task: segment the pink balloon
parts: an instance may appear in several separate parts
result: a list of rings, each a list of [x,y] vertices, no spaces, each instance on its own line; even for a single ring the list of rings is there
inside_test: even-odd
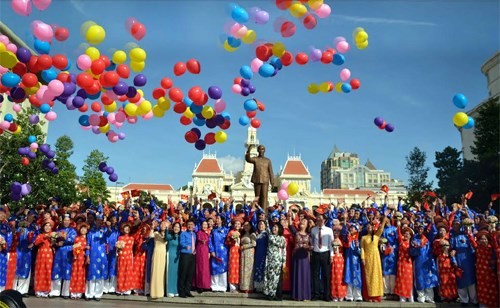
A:
[[[22,108],[20,104],[13,104],[12,109],[13,107],[13,110],[17,113],[21,112]]]
[[[16,13],[22,16],[29,16],[32,10],[31,0],[12,0],[11,6],[15,13]]]
[[[1,74],[5,73],[9,71],[10,70],[0,65],[0,74]]]
[[[91,58],[87,55],[85,54],[81,54],[77,59],[77,65],[80,70],[84,71],[88,70],[91,66],[92,62]]]
[[[53,121],[57,119],[57,115],[54,111],[50,111],[45,115],[45,119],[48,121]]]
[[[125,25],[128,33],[129,31],[130,33],[131,28],[134,24],[138,22],[136,18],[131,17],[127,19]]]
[[[10,122],[3,120],[5,121],[3,121],[0,123],[0,127],[5,130],[9,128],[10,126]]]
[[[34,142],[30,144],[30,149],[32,150],[34,150],[38,149],[39,146],[38,145],[36,142]]]
[[[336,48],[339,53],[345,53],[350,49],[349,44],[347,41],[341,41],[336,44]]]
[[[0,35],[0,42],[4,44],[5,45],[9,44],[10,41],[8,37],[4,35]]]
[[[342,81],[346,81],[350,78],[351,74],[350,70],[346,68],[345,68],[341,70],[339,76],[340,74],[340,77]]]
[[[124,123],[122,122],[115,122],[114,124],[116,128],[118,128],[122,127]]]
[[[224,100],[222,99],[220,99],[215,102],[214,107],[215,112],[220,113],[224,111],[226,107],[226,104]]]
[[[141,117],[144,118],[142,119],[148,120],[152,119],[154,115],[153,114],[152,110],[150,111]]]
[[[331,9],[329,5],[324,3],[325,4],[322,4],[320,8],[315,11],[316,15],[320,18],[324,18],[328,17],[331,13]]]
[[[89,130],[93,127],[91,126],[82,126],[80,127],[84,130]]]
[[[115,114],[115,119],[117,123],[123,123],[125,121],[127,117],[125,113],[120,111]]]
[[[115,117],[115,113],[109,113],[107,117],[109,123],[114,124],[116,122]]]
[[[234,37],[238,39],[240,39],[244,37],[248,30],[248,29],[246,26],[238,24],[235,24],[232,28],[231,26],[230,34]]]
[[[280,189],[283,190],[287,190],[289,183],[288,181],[284,181],[282,184]]]
[[[231,88],[231,91],[235,94],[240,94],[242,89],[240,85],[237,84],[233,84]]]
[[[334,44],[335,47],[339,42],[344,41],[346,41],[346,38],[341,36],[339,36],[335,38],[333,42]]]
[[[117,142],[118,140],[118,136],[114,131],[110,131],[107,136],[109,141],[113,143]]]
[[[17,46],[15,44],[11,43],[7,44],[6,48],[7,50],[12,52],[15,53],[17,52]]]
[[[42,85],[37,91],[35,95],[38,100],[41,101],[43,100],[43,97],[48,88],[46,85]]]
[[[51,41],[54,34],[53,30],[51,26],[41,21],[37,20],[36,20],[32,22],[31,27],[33,34],[36,38],[42,41],[49,42]]]
[[[128,123],[133,124],[137,123],[138,119],[136,116],[132,116],[127,118]]]
[[[51,0],[32,0],[33,4],[37,9],[42,11],[46,9],[50,6],[51,2]]]
[[[100,119],[99,115],[95,114],[93,114],[89,116],[89,124],[93,126],[98,126],[100,122]]]
[[[283,201],[287,200],[289,196],[288,197],[288,192],[286,190],[282,189],[278,191],[278,199]]]
[[[264,62],[257,58],[255,58],[251,61],[251,65],[250,65],[252,72],[256,73],[263,64],[263,63]]]
[[[51,81],[50,81],[48,85],[48,91],[55,97],[61,95],[64,91],[64,84],[59,80],[55,79]]]

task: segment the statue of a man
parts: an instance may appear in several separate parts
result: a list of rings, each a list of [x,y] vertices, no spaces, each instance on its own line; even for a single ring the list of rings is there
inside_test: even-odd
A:
[[[250,145],[247,150],[245,157],[246,161],[254,165],[253,173],[250,181],[254,184],[254,189],[255,197],[258,197],[258,202],[267,214],[268,202],[268,196],[269,184],[274,188],[274,174],[272,168],[272,164],[269,158],[264,157],[265,149],[264,145],[259,145],[257,149],[258,151],[258,157],[250,157],[250,151],[253,145]]]

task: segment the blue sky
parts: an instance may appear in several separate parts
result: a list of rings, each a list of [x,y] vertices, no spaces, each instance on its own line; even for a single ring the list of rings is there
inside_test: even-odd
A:
[[[427,153],[427,164],[432,168],[435,152],[443,150],[446,146],[461,147],[460,136],[451,119],[457,109],[451,101],[455,92],[467,95],[470,109],[487,97],[486,77],[480,71],[481,65],[499,49],[499,1],[326,1],[332,8],[332,15],[327,19],[318,19],[318,27],[308,32],[298,23],[296,35],[285,39],[273,31],[272,21],[281,16],[294,20],[288,12],[278,10],[272,1],[247,1],[235,2],[247,9],[255,5],[269,12],[271,18],[267,25],[248,25],[258,33],[258,39],[283,42],[291,52],[305,51],[311,46],[322,49],[332,46],[335,37],[343,36],[352,42],[352,30],[362,26],[369,34],[369,47],[361,51],[353,48],[346,54],[347,62],[341,67],[313,62],[301,67],[295,64],[282,70],[273,78],[253,77],[252,82],[257,89],[255,97],[266,104],[266,111],[257,115],[262,124],[257,137],[267,148],[267,154],[273,161],[275,172],[285,163],[288,154],[301,154],[313,177],[313,188],[320,189],[320,166],[335,144],[343,151],[359,153],[363,163],[369,158],[377,168],[391,172],[393,178],[406,180],[405,157],[413,147],[417,146]],[[174,82],[186,93],[191,86],[198,85],[205,89],[212,85],[221,86],[232,120],[227,142],[209,147],[226,162],[225,166],[233,169],[240,164],[243,157],[247,128],[238,124],[237,119],[243,112],[243,97],[231,93],[230,88],[242,65],[249,64],[254,57],[254,50],[245,45],[233,53],[225,52],[220,43],[224,25],[230,19],[225,8],[230,1],[185,0],[178,1],[54,1],[45,12],[34,10],[29,17],[21,17],[11,10],[9,0],[0,2],[0,19],[28,43],[33,43],[28,27],[34,19],[67,27],[71,34],[67,42],[53,42],[51,54],[64,53],[74,60],[82,51],[77,48],[84,40],[80,35],[80,24],[91,19],[106,28],[106,41],[97,47],[106,54],[113,48],[121,49],[134,39],[125,31],[125,20],[133,16],[147,27],[147,35],[139,44],[148,54],[146,68],[142,73],[149,77],[145,90],[152,101],[151,92],[163,77],[174,77]],[[96,147],[110,157],[108,164],[114,167],[121,182],[170,183],[177,188],[190,181],[194,165],[201,159],[202,153],[184,140],[184,133],[190,128],[179,124],[179,115],[170,110],[165,117],[123,126],[120,130],[128,134],[125,140],[112,144],[102,135],[97,136],[80,128],[78,111],[68,111],[57,102],[58,119],[50,125],[48,142],[52,144],[63,134],[69,135],[75,143],[75,152],[72,159],[80,174],[84,158]],[[339,82],[338,72],[344,67],[349,68],[353,76],[360,79],[362,88],[349,94],[331,93],[312,95],[307,92],[308,83],[326,81]],[[201,74],[175,77],[172,70],[174,64],[192,58],[199,60],[202,68]],[[393,133],[381,132],[372,122],[379,115],[396,126]],[[433,167],[429,178],[434,180],[435,172]]]

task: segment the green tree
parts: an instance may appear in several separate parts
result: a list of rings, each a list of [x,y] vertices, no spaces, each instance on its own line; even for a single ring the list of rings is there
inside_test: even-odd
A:
[[[411,206],[415,201],[420,201],[422,193],[431,189],[432,185],[432,182],[427,182],[429,167],[425,166],[426,160],[426,153],[415,147],[409,154],[406,158],[407,163],[406,166],[406,170],[408,173],[409,177],[407,189],[408,193],[408,200]]]
[[[448,146],[441,152],[435,152],[435,161],[433,164],[437,171],[436,177],[438,180],[438,185],[439,187],[437,191],[440,196],[446,196],[449,204],[455,202],[460,203],[461,199],[461,195],[465,192],[463,172],[463,164],[461,158],[461,152],[454,148]]]
[[[80,184],[88,189],[86,193],[88,197],[90,197],[93,202],[97,202],[97,197],[101,196],[103,200],[108,200],[110,194],[106,186],[106,182],[104,178],[103,174],[98,167],[101,162],[105,162],[108,158],[101,151],[94,149],[85,160],[85,164],[82,169],[83,169],[84,173],[81,179]]]

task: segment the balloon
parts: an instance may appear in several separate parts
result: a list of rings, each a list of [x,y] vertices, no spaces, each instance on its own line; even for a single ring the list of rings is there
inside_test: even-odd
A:
[[[463,112],[457,112],[453,117],[453,122],[456,126],[461,127],[467,124],[469,120],[469,118],[467,114]]]
[[[458,108],[463,109],[467,106],[467,99],[465,95],[458,93],[453,96],[453,101],[454,105]]]
[[[320,89],[318,85],[316,84],[309,84],[308,88],[308,92],[311,94],[316,94],[318,93]]]
[[[468,118],[468,122],[461,128],[467,129],[470,129],[474,127],[475,122],[473,118],[469,116]]]
[[[383,118],[379,117],[376,117],[374,120],[374,124],[377,126],[381,126],[384,121]]]
[[[23,47],[19,47],[16,52],[16,56],[19,61],[23,63],[28,63],[32,55],[29,49]],[[6,67],[7,66],[3,65],[3,60],[2,62],[2,66]]]
[[[235,94],[240,94],[242,90],[242,87],[238,84],[233,84],[231,88],[231,91]]]
[[[25,157],[24,157],[22,158],[21,159],[21,164],[25,166],[29,165],[29,159]]]
[[[219,131],[215,133],[215,139],[217,143],[224,143],[227,139],[227,134],[223,131]]]
[[[259,10],[255,15],[255,22],[258,24],[266,24],[269,20],[269,13],[263,10]]]
[[[81,54],[77,59],[77,66],[80,70],[85,71],[91,68],[92,62],[91,58],[87,55],[85,54]]]
[[[352,80],[351,78],[350,84],[353,90],[355,90],[359,88],[360,86],[360,81],[357,79],[353,78]]]
[[[147,77],[146,76],[142,74],[139,74],[134,77],[134,86],[138,87],[142,87],[142,86],[146,85],[147,81]]]
[[[251,79],[253,76],[253,72],[250,66],[246,65],[245,65],[240,68],[240,74],[242,78],[247,79]]]
[[[8,73],[3,74],[1,78],[1,82],[3,86],[8,87],[10,88],[15,86],[18,85],[21,80],[21,78],[16,74],[10,72],[6,72]]]
[[[255,118],[253,118],[250,123],[252,127],[257,129],[258,128],[262,125],[261,124],[260,120],[259,120]]]
[[[32,0],[34,6],[38,9],[42,11],[46,9],[50,6],[52,0]]]
[[[257,36],[256,32],[253,30],[248,30],[245,34],[241,39],[244,44],[251,44],[256,41]]]
[[[299,188],[298,184],[294,182],[290,182],[287,188],[287,192],[289,196],[293,196],[294,195],[298,192]]]
[[[233,19],[234,20],[239,23],[244,23],[248,21],[249,20],[249,16],[246,10],[242,8],[239,6],[234,6],[231,12],[231,16]]]
[[[141,23],[137,22],[133,24],[130,30],[131,34],[136,40],[140,40],[145,36],[146,32],[146,27]]]
[[[282,189],[280,191],[279,189],[277,196],[278,194],[278,199],[284,201],[288,199],[289,197],[289,196],[286,190]]]
[[[346,41],[341,41],[337,43],[336,46],[337,51],[341,53],[346,53],[349,49],[350,48],[348,42]]]
[[[109,180],[112,182],[116,182],[118,179],[118,175],[114,173],[113,172],[110,176],[109,174]]]
[[[296,55],[295,62],[296,60],[297,64],[302,65],[306,64],[308,61],[308,55],[304,53],[300,52]]]
[[[341,70],[339,76],[340,74],[340,77],[342,81],[346,81],[350,78],[351,74],[350,70],[346,68],[345,68]]]
[[[32,5],[31,0],[12,0],[11,5],[14,12],[22,16],[29,16],[32,10]]]
[[[281,24],[280,31],[282,37],[287,38],[293,36],[296,32],[296,27],[294,23],[290,21],[285,21],[285,22]]]
[[[316,19],[312,14],[309,14],[305,16],[303,20],[303,24],[306,29],[310,30],[315,28],[317,24],[317,20]]]
[[[305,6],[301,3],[300,2],[296,2],[289,7],[289,10],[292,16],[296,18],[299,18],[303,16],[307,13],[307,7]]]
[[[394,126],[392,124],[388,123],[385,127],[385,130],[388,132],[393,132],[394,130]]]
[[[267,63],[264,63],[259,69],[259,74],[263,77],[267,78],[272,76],[275,70],[275,68],[271,65]]]
[[[244,109],[247,111],[254,111],[258,109],[258,106],[256,101],[252,99],[249,99],[244,102]]]
[[[141,48],[137,47],[136,47],[132,49],[131,49],[129,53],[131,60],[138,62],[144,62],[147,58],[147,54],[145,50]]]
[[[200,139],[195,142],[195,148],[199,150],[204,150],[206,146],[206,144],[204,140]]]
[[[186,66],[188,71],[193,74],[199,74],[201,70],[200,64],[197,60],[193,59],[191,59],[186,62]]]
[[[11,185],[11,192],[16,194],[20,194],[21,193],[22,187],[21,183],[17,182],[13,182]]]
[[[51,41],[54,34],[51,26],[41,21],[37,20],[36,20],[31,23],[31,29],[33,33],[34,36],[41,41],[47,42]]]
[[[322,63],[327,64],[331,63],[333,60],[333,53],[329,51],[324,51],[322,54],[321,61]]]
[[[272,50],[272,54],[277,57],[279,57],[283,56],[286,50],[286,48],[284,44],[280,42],[277,42],[273,45]]]
[[[224,100],[220,99],[215,102],[214,107],[215,112],[220,113],[224,111],[226,107],[226,104]]]
[[[57,27],[54,34],[55,39],[59,41],[64,41],[68,39],[69,35],[69,31],[67,28],[63,27]]]
[[[96,24],[94,24],[89,27],[85,35],[85,38],[89,44],[97,45],[101,43],[105,39],[106,33],[103,27],[100,26]]]
[[[329,16],[331,12],[331,9],[329,5],[327,4],[322,4],[319,9],[318,9],[314,11],[319,18],[325,18]]]
[[[222,96],[222,89],[221,91],[220,87],[214,86],[210,86],[208,90],[208,94],[211,99],[217,100],[221,98]]]
[[[243,126],[245,126],[249,124],[250,123],[250,119],[245,115],[244,115],[240,117],[239,120],[239,124]]]
[[[237,50],[237,48],[234,48],[229,45],[229,41],[227,40],[225,40],[223,46],[225,50],[229,52],[233,52]]]
[[[50,122],[55,120],[57,119],[57,115],[54,111],[50,111],[46,113],[45,118],[46,120]]]
[[[259,68],[261,67],[263,63],[264,62],[257,58],[254,58],[251,62],[250,67],[252,72],[258,72]]]
[[[184,74],[186,71],[186,65],[182,62],[177,62],[174,66],[174,73],[176,76],[180,76]]]

